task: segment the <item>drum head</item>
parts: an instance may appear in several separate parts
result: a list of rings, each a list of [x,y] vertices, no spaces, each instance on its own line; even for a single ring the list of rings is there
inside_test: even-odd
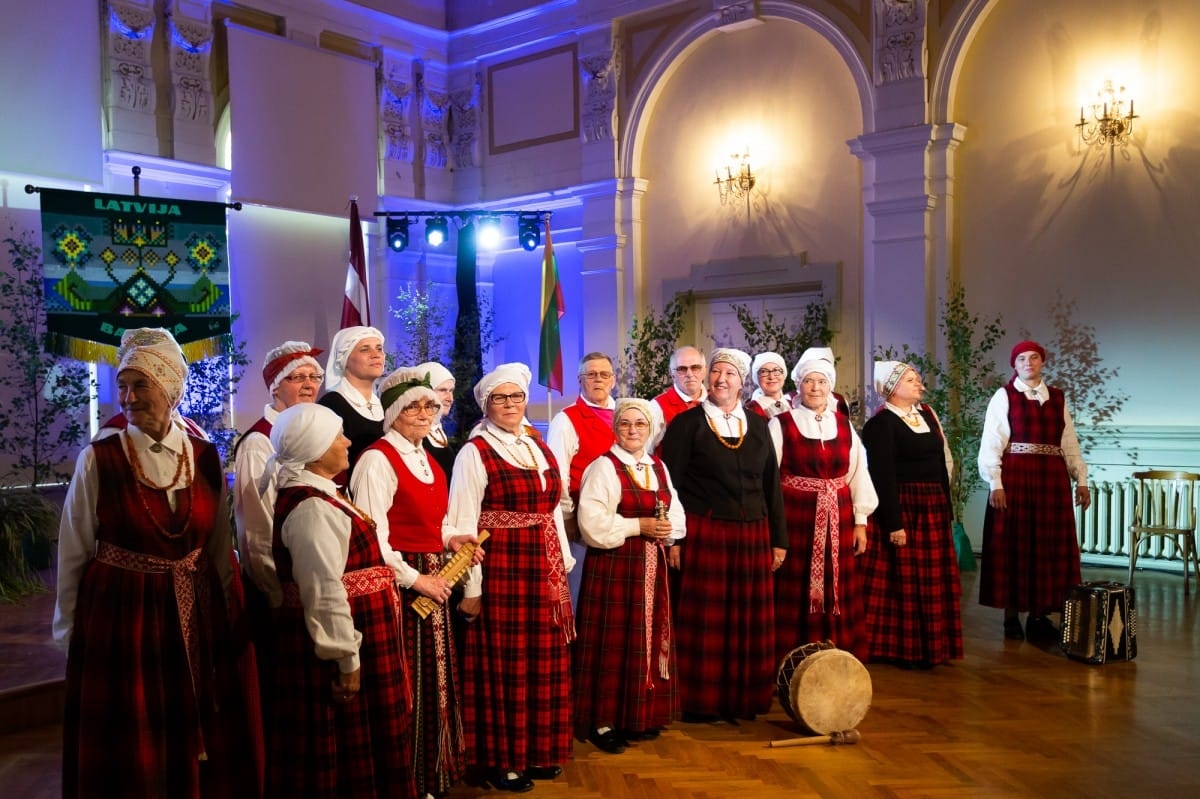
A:
[[[856,728],[865,716],[872,700],[872,687],[870,674],[862,663],[850,653],[840,649],[827,649],[815,653],[804,659],[796,668],[789,685],[791,708],[795,711],[792,717],[819,736]]]

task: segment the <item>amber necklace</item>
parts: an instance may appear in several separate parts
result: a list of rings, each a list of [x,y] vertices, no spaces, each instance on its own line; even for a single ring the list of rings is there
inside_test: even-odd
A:
[[[519,437],[510,443],[504,441],[489,428],[486,432],[498,442],[504,445],[513,459],[520,468],[527,470],[537,470],[538,466],[536,457],[528,441],[523,437]],[[514,445],[520,443],[524,448],[526,453],[530,459],[529,463],[524,462],[518,453]]]
[[[178,538],[184,535],[189,528],[194,504],[192,495],[194,483],[191,462],[186,450],[182,449],[177,457],[177,466],[174,476],[170,482],[160,486],[151,481],[145,473],[136,449],[127,432],[122,433],[128,460],[135,477],[135,485],[138,497],[147,517],[158,531],[168,538]],[[155,517],[147,501],[145,493],[147,488],[165,492],[179,483],[182,474],[188,487],[187,506],[181,529],[178,533],[171,533]]]
[[[712,418],[706,412],[705,416],[707,423],[719,442],[728,449],[732,450],[736,450],[740,448],[744,442],[745,438],[745,430],[741,419],[736,417],[738,424],[738,434],[736,443],[730,444],[717,430]],[[730,413],[725,415],[727,419],[731,417]]]
[[[356,505],[349,499],[348,495],[338,488],[336,494],[337,499],[351,509],[364,520],[371,531],[376,530],[376,523],[368,514]]]
[[[437,447],[446,447],[448,444],[448,438],[440,424],[435,427],[431,427],[428,437]]]

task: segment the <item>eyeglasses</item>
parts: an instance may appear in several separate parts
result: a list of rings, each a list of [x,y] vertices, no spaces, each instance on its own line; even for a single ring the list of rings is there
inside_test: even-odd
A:
[[[400,412],[407,417],[413,417],[423,412],[431,414],[438,412],[442,406],[438,402],[428,402],[421,403],[413,403],[405,407]]]
[[[508,394],[491,394],[488,399],[489,403],[494,406],[503,406],[510,402],[515,405],[523,403],[526,398],[526,392],[515,392]]]
[[[758,375],[761,377],[779,377],[784,375],[784,370],[777,368],[763,368],[758,371]]]
[[[688,374],[689,372],[694,373],[700,373],[704,371],[704,366],[700,364],[695,364],[691,365],[682,365],[675,368],[675,372],[681,375]]]
[[[590,371],[582,374],[581,376],[589,380],[607,380],[613,377],[614,373],[610,371]]]
[[[631,430],[644,431],[649,428],[649,423],[641,420],[631,422],[626,420],[622,420],[617,423],[618,429],[625,431]]]
[[[292,373],[281,379],[295,385],[299,385],[305,383],[309,383],[320,384],[324,379],[324,374],[298,374]]]

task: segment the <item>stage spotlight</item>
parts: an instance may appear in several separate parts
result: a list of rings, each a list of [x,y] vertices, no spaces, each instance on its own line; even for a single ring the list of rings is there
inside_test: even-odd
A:
[[[433,247],[439,247],[448,239],[448,225],[445,216],[436,216],[428,219],[425,228],[425,239],[427,244]]]
[[[527,251],[534,251],[540,244],[541,236],[539,219],[535,216],[524,215],[519,217],[518,236],[521,246]]]
[[[409,220],[406,218],[399,218],[387,217],[386,222],[387,241],[390,249],[395,252],[400,252],[406,249],[409,243]]]
[[[478,218],[477,227],[477,241],[480,248],[493,250],[499,247],[501,239],[500,217],[492,215],[483,215]]]

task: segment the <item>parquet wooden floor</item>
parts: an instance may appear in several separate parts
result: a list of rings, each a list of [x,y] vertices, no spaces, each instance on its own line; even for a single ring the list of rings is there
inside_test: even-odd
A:
[[[854,746],[769,748],[767,742],[802,734],[779,706],[755,722],[702,725],[675,724],[656,741],[641,743],[621,755],[607,755],[582,742],[559,779],[538,784],[530,799],[611,799],[803,799],[807,797],[877,797],[887,799],[970,797],[1077,797],[1093,799],[1194,796],[1200,784],[1200,641],[1197,631],[1198,593],[1185,598],[1180,576],[1147,572],[1137,575],[1139,655],[1133,662],[1091,666],[1066,659],[1056,648],[1003,639],[1000,612],[978,606],[974,574],[965,577],[963,610],[966,659],[925,673],[872,664],[873,705],[859,728],[863,740]],[[58,796],[58,726],[0,737],[0,790],[6,797],[37,798]],[[461,786],[452,791],[452,799],[505,794]],[[1085,569],[1085,579],[1125,579],[1120,570]]]

